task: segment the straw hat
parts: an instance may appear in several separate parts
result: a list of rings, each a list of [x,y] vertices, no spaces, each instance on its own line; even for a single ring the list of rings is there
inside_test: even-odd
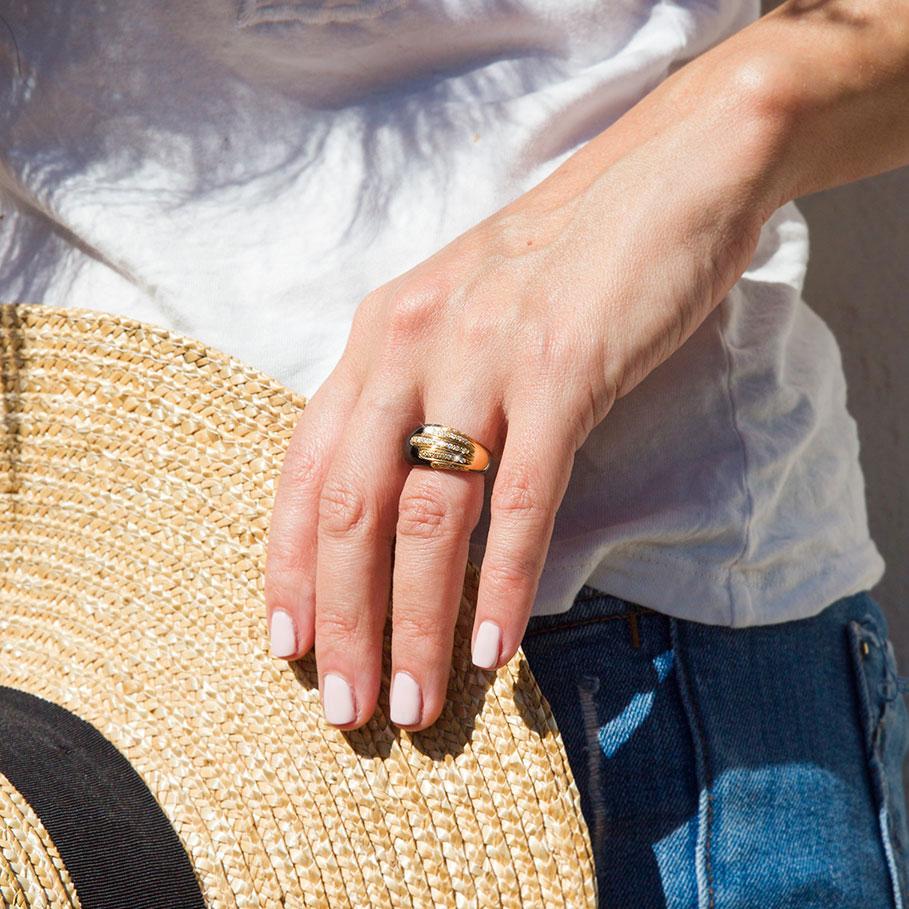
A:
[[[0,304],[3,426],[0,447],[0,902],[15,906],[219,907],[374,906],[585,907],[595,905],[595,877],[590,842],[561,738],[522,653],[495,674],[472,667],[468,645],[479,570],[468,563],[446,708],[438,721],[424,732],[407,733],[387,722],[389,631],[379,708],[367,726],[345,733],[323,722],[313,656],[290,663],[270,657],[264,620],[263,567],[270,513],[283,453],[306,400],[239,360],[169,330],[94,310]]]

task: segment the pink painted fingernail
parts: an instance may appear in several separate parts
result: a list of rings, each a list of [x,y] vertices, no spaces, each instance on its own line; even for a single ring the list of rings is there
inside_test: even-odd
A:
[[[272,657],[285,658],[292,656],[296,651],[296,635],[294,622],[290,614],[283,610],[277,609],[272,612],[270,623],[270,648]]]
[[[501,640],[501,631],[497,623],[485,619],[480,625],[477,631],[473,647],[472,658],[474,665],[480,668],[489,669],[495,667],[499,659]]]
[[[420,723],[422,709],[421,700],[421,689],[416,680],[408,673],[400,671],[395,674],[392,686],[390,705],[390,719],[393,724],[405,726]]]
[[[340,675],[333,673],[328,673],[323,679],[323,708],[325,719],[332,725],[345,725],[352,722],[355,718],[355,709],[352,689],[346,680]]]

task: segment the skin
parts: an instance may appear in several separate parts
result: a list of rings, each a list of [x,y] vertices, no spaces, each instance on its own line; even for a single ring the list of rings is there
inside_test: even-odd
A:
[[[538,185],[412,269],[370,293],[358,307],[342,358],[304,408],[283,462],[270,528],[265,581],[266,618],[283,609],[295,625],[295,660],[315,648],[322,694],[326,673],[340,674],[352,685],[355,716],[340,728],[357,728],[375,712],[380,681],[382,635],[390,594],[393,599],[392,678],[401,669],[420,685],[420,714],[411,731],[431,726],[443,708],[470,534],[481,514],[483,474],[412,467],[402,456],[403,439],[423,421],[449,424],[483,442],[499,465],[491,500],[491,523],[480,578],[474,632],[485,619],[497,623],[503,635],[496,668],[509,661],[520,645],[575,452],[615,403],[685,342],[748,266],[765,219],[788,199],[909,164],[909,9],[902,0],[787,2],[678,70]]]

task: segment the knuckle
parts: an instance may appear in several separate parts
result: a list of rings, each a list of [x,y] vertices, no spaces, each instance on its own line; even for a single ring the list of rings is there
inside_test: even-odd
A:
[[[545,504],[537,491],[538,485],[532,473],[527,468],[513,468],[506,473],[497,476],[490,502],[491,508],[499,512],[527,518],[542,517],[546,512]]]
[[[295,486],[308,487],[317,482],[320,474],[320,460],[314,450],[309,445],[298,445],[288,455],[286,462],[286,479]]]
[[[308,573],[311,563],[311,548],[306,540],[301,539],[298,527],[277,523],[273,520],[268,532],[265,566],[265,587],[272,584],[279,586],[297,581]]]
[[[538,566],[534,560],[512,558],[508,560],[496,560],[486,567],[485,562],[482,568],[486,582],[494,592],[507,595],[516,591],[525,592],[536,584],[538,576]]]
[[[365,385],[361,393],[360,404],[365,412],[369,413],[372,421],[377,425],[396,423],[401,420],[402,414],[410,411],[410,401],[406,391],[403,395],[399,390],[408,385],[408,378],[405,373],[383,371],[375,374],[371,381]]]
[[[428,282],[424,280],[418,285],[411,285],[403,289],[394,298],[390,306],[389,319],[389,333],[393,342],[405,342],[422,335],[438,323],[447,298],[446,290],[441,283]]]
[[[272,609],[283,607],[287,608],[295,604],[297,598],[294,594],[296,587],[295,581],[299,579],[299,572],[273,567],[265,573],[263,585],[263,594],[266,607]]]
[[[328,537],[345,536],[366,530],[373,526],[374,520],[365,495],[350,484],[336,481],[327,481],[321,491],[318,510],[318,523],[319,533]]]
[[[450,511],[438,495],[427,490],[415,490],[403,494],[400,500],[397,527],[398,534],[419,539],[430,539],[436,537],[445,526]]]
[[[316,635],[323,646],[326,644],[348,647],[351,641],[358,639],[363,628],[363,613],[356,611],[329,609],[322,608],[317,611]]]
[[[427,655],[433,653],[440,648],[440,629],[437,622],[432,621],[426,614],[418,610],[399,609],[394,615],[393,624],[393,633],[395,642],[398,649],[403,644],[408,651],[419,655],[421,659],[426,659]]]

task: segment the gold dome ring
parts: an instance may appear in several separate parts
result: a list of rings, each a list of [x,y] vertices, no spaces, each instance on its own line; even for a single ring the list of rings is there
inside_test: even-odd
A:
[[[438,469],[463,470],[486,472],[491,462],[490,452],[480,443],[466,434],[446,425],[430,423],[421,425],[408,435],[405,445],[405,456],[408,462],[416,466],[426,466]]]

